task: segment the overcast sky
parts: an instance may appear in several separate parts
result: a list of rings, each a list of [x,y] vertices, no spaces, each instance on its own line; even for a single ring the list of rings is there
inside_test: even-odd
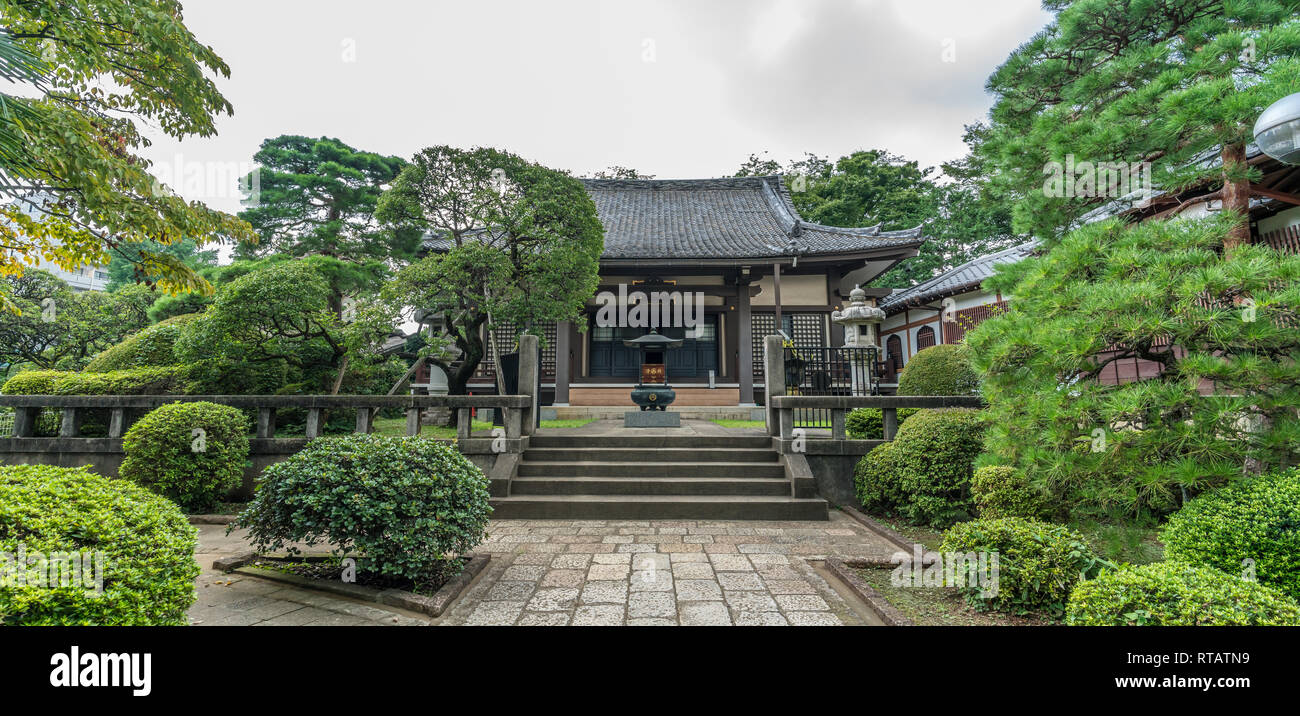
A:
[[[585,175],[616,164],[666,179],[731,175],[750,154],[766,151],[781,162],[808,152],[837,157],[858,149],[885,148],[930,166],[962,156],[962,125],[984,118],[991,103],[982,86],[993,69],[1050,19],[1033,0],[408,0],[185,0],[186,26],[228,62],[232,76],[218,83],[235,112],[219,121],[219,136],[178,141],[159,136],[147,153],[161,177],[198,167],[218,177],[220,166],[249,161],[263,138],[287,133],[338,138],[358,148],[406,157],[433,144],[498,146],[553,167]],[[240,208],[230,179],[202,182],[169,181],[182,195],[231,212]]]

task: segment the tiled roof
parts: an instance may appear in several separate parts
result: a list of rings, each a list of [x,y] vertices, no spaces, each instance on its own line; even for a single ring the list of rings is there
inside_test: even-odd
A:
[[[879,305],[887,315],[894,315],[908,308],[928,303],[933,300],[974,290],[980,286],[984,280],[993,275],[995,265],[1018,261],[1030,255],[1038,245],[1036,241],[1031,241],[978,258],[910,288],[894,292],[880,301]]]
[[[605,247],[602,259],[671,259],[774,258],[793,255],[849,254],[879,249],[916,247],[924,241],[922,227],[885,233],[877,227],[841,228],[808,223],[799,217],[779,176],[682,180],[581,179],[594,202],[605,229]],[[426,246],[435,250],[445,243],[434,237],[426,237]]]

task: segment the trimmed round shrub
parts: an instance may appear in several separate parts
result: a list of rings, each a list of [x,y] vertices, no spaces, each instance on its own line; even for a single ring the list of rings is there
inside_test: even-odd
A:
[[[174,346],[181,333],[183,326],[202,314],[192,313],[172,317],[143,329],[100,353],[86,365],[85,371],[97,373],[134,368],[176,365],[177,361],[173,353]]]
[[[208,512],[231,490],[240,484],[249,453],[248,422],[243,413],[235,408],[208,402],[165,404],[151,411],[133,425],[124,435],[123,444],[125,455],[118,474],[172,500],[189,513]]]
[[[1210,568],[1170,562],[1169,561],[1105,572],[1093,580],[1079,583],[1070,595],[1066,611],[1067,624],[1086,626],[1119,626],[1134,625],[1177,626],[1300,625],[1300,605],[1278,590]]]
[[[1241,485],[1222,488],[1198,496],[1169,518],[1162,535],[1167,560],[1215,568],[1227,573],[1239,575],[1251,568],[1259,582],[1274,586],[1295,599],[1300,599],[1300,470],[1261,476]]]
[[[254,499],[235,524],[248,529],[250,538],[260,551],[295,551],[290,542],[330,543],[336,556],[357,555],[360,570],[419,583],[440,581],[460,571],[462,565],[458,557],[483,542],[490,512],[488,482],[482,471],[451,446],[421,438],[355,434],[315,439],[302,451],[264,470]]]
[[[869,511],[885,514],[892,514],[902,497],[899,479],[899,464],[895,447],[896,443],[891,441],[876,447],[861,459],[855,469],[855,491],[860,504]]]
[[[998,588],[996,594],[983,599],[980,588],[969,582],[962,592],[968,603],[977,609],[1013,612],[1042,611],[1055,615],[1061,613],[1074,586],[1079,580],[1093,577],[1107,564],[1093,553],[1080,535],[1063,526],[1034,520],[1010,518],[980,519],[956,524],[945,533],[940,548],[940,552],[973,553],[998,553]]]
[[[984,427],[981,412],[969,409],[920,410],[900,427],[896,437],[900,488],[904,498],[898,508],[900,514],[912,522],[942,528],[971,517],[974,511],[969,494],[969,484],[974,460],[982,450]]]
[[[850,411],[847,416],[845,424],[847,437],[851,439],[883,439],[883,419],[881,410],[874,408],[860,408]],[[918,410],[914,408],[901,408],[896,411],[899,426]]]
[[[911,358],[899,376],[897,395],[966,395],[979,393],[979,377],[971,363],[970,349],[964,344],[940,344],[921,350]]]
[[[1023,474],[1010,466],[985,466],[974,471],[970,485],[971,498],[980,516],[989,518],[1008,517],[1020,517],[1034,519],[1044,519],[1050,511],[1047,498],[1033,488]]]
[[[980,411],[966,409],[942,409],[938,410],[919,410],[901,425],[894,440],[875,449],[862,458],[855,470],[855,486],[866,509],[897,515],[915,524],[942,528],[974,516],[974,507],[970,500],[969,487],[973,461],[981,453],[984,426]]]
[[[137,486],[100,476],[87,469],[26,465],[0,467],[0,552],[17,557],[20,548],[29,559],[38,553],[47,559],[45,577],[38,576],[36,565],[29,564],[22,579],[0,580],[0,625],[176,626],[188,624],[186,613],[194,600],[194,581],[201,570],[193,557],[197,534],[174,504]],[[81,583],[72,583],[77,571],[69,569],[68,552],[84,555],[76,564],[91,567],[81,571]],[[0,576],[15,577],[16,563],[6,562]],[[102,580],[102,594],[95,591],[97,563]],[[49,565],[55,564],[56,579],[49,578]]]

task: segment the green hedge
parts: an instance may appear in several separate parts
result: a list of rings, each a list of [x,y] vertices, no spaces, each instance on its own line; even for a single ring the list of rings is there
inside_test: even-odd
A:
[[[1080,535],[1060,525],[1019,518],[981,519],[956,524],[945,533],[940,548],[940,552],[995,552],[999,554],[998,595],[986,599],[980,597],[980,589],[974,586],[961,589],[967,602],[977,609],[988,609],[1018,613],[1037,610],[1060,615],[1074,586],[1081,578],[1095,576],[1106,564],[1092,552]]]
[[[1032,488],[1025,476],[1014,468],[1006,466],[985,466],[974,471],[971,480],[971,497],[981,517],[995,518],[1000,517],[1020,517],[1034,519],[1044,519],[1050,515],[1049,503],[1046,497]]]
[[[968,395],[978,393],[980,380],[971,363],[971,351],[965,344],[940,344],[919,351],[910,359],[898,378],[897,395]]]
[[[249,453],[248,424],[245,415],[236,408],[208,402],[165,404],[146,414],[127,431],[123,439],[124,458],[118,475],[171,499],[189,513],[208,512],[231,490],[240,484]]]
[[[1296,599],[1300,599],[1300,471],[1292,470],[1288,472],[1262,476],[1242,485],[1222,488],[1194,498],[1168,520],[1162,535],[1167,560],[1215,568],[1230,574],[1240,575],[1251,565],[1259,582],[1276,587]]]
[[[50,371],[31,371],[17,374],[6,381],[0,392],[11,395],[110,395],[169,394],[178,392],[181,368],[173,367],[138,368],[101,373]]]
[[[147,327],[100,353],[86,365],[85,371],[97,373],[134,368],[176,365],[177,361],[173,353],[173,348],[184,326],[202,314],[193,313],[173,317]]]
[[[62,371],[44,370],[20,372],[9,378],[0,389],[0,393],[8,395],[46,395],[53,394],[55,382],[69,373]]]
[[[863,502],[865,507],[901,516],[913,523],[942,528],[972,516],[974,511],[969,492],[972,463],[981,451],[984,427],[980,411],[966,409],[919,410],[901,426],[893,442],[878,447],[863,457],[855,471],[855,483],[860,496],[866,496],[871,503]]]
[[[43,466],[0,466],[0,552],[16,554],[20,547],[27,553],[102,552],[103,594],[88,592],[84,586],[60,586],[52,589],[39,582],[0,584],[0,623],[7,625],[187,625],[186,612],[194,600],[194,581],[201,570],[195,560],[196,533],[173,503],[124,481],[106,478],[86,470]]]
[[[237,519],[236,526],[248,529],[251,541],[260,551],[293,550],[291,542],[330,543],[338,555],[360,552],[359,568],[375,574],[403,578],[419,583],[439,580],[459,571],[462,563],[451,556],[467,553],[485,539],[490,508],[487,477],[453,447],[425,439],[355,434],[315,439],[304,450],[264,470],[254,500]]]
[[[849,411],[845,422],[847,437],[851,439],[883,439],[883,419],[881,410],[874,408],[860,408]],[[919,410],[914,408],[899,408],[897,412],[897,419],[899,426]]]
[[[1213,569],[1172,562],[1162,562],[1105,572],[1094,580],[1081,583],[1071,592],[1066,611],[1067,624],[1090,626],[1155,625],[1162,626],[1300,625],[1300,605],[1278,590]]]

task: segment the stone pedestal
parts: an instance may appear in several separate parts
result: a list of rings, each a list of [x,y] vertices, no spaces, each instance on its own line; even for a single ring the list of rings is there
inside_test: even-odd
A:
[[[661,411],[627,411],[624,415],[624,426],[628,428],[664,428],[669,427],[673,428],[680,427],[680,414],[675,412]]]

